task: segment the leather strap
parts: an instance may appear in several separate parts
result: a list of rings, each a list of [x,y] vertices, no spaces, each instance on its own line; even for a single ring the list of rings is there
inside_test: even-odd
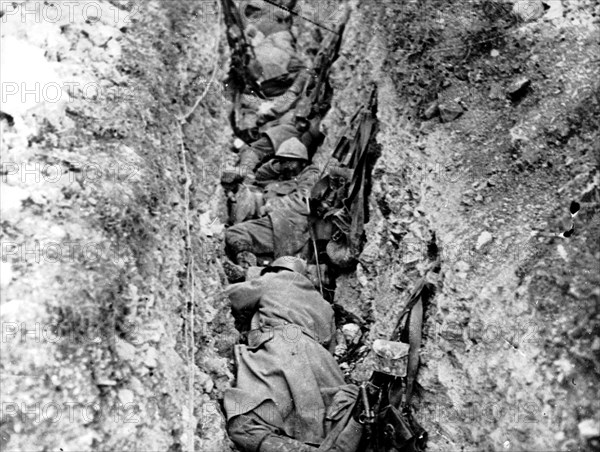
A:
[[[418,300],[411,310],[408,322],[409,334],[409,350],[407,368],[407,382],[404,403],[405,406],[410,406],[410,403],[419,363],[419,354],[421,343],[422,330],[423,312],[423,301],[421,296],[419,296]]]
[[[407,367],[406,388],[402,403],[405,408],[409,406],[412,396],[419,363],[419,353],[422,339],[423,305],[423,297],[426,286],[426,275],[417,284],[412,292],[408,302],[401,314],[393,334],[392,335],[392,340],[398,336],[401,336],[404,330],[408,328],[408,336],[409,350]],[[408,316],[406,323],[403,329],[403,319]]]

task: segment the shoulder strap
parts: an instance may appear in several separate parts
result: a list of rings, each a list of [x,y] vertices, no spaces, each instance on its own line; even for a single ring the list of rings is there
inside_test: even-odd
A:
[[[403,406],[407,407],[411,400],[419,364],[419,354],[422,338],[422,329],[424,305],[431,295],[433,289],[431,283],[427,283],[427,273],[415,286],[405,307],[400,316],[392,337],[392,339],[399,337],[401,341],[409,343],[409,350],[407,368],[407,381],[405,393],[403,399]],[[407,318],[405,325],[404,318]],[[408,333],[406,337],[404,333]]]
[[[409,350],[407,368],[407,384],[403,404],[408,407],[410,404],[419,363],[419,354],[421,343],[423,312],[423,301],[420,295],[410,312],[408,322],[409,346]]]

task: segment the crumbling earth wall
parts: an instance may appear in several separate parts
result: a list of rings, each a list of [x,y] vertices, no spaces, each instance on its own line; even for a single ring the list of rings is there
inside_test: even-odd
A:
[[[2,173],[1,438],[5,450],[189,450],[193,438],[195,450],[229,450],[218,400],[231,380],[230,346],[237,341],[225,301],[219,295],[221,284],[218,180],[228,131],[221,85],[213,84],[188,120],[180,121],[202,95],[216,67],[215,80],[222,80],[225,49],[213,3],[114,1],[63,7],[57,20],[57,2],[3,2],[2,31]],[[517,23],[500,2],[426,2],[355,2],[334,79],[337,100],[327,119],[330,147],[343,123],[365,97],[372,80],[378,84],[382,155],[375,170],[367,245],[355,273],[338,279],[337,301],[369,323],[368,344],[389,335],[407,292],[436,256],[443,260],[437,295],[427,312],[416,414],[430,433],[430,450],[573,450],[591,448],[598,423],[598,228],[597,199],[598,133],[592,118],[598,113],[597,48],[592,41],[598,26],[593,2],[552,2],[550,11]],[[573,199],[583,204],[571,239],[557,239]],[[376,364],[369,354],[352,369],[354,378],[365,378]],[[21,82],[33,83],[34,94],[23,95]]]
[[[221,450],[230,448],[216,399],[229,380],[228,359],[220,356],[216,347],[237,340],[225,314],[218,317],[219,341],[215,344],[213,321],[223,302],[219,294],[223,275],[219,262],[218,222],[214,216],[221,153],[225,140],[225,105],[219,82],[222,77],[221,25],[215,3],[187,1],[169,2],[53,2],[2,2],[2,301],[0,307],[2,319],[2,416],[0,430],[3,450]],[[215,83],[194,112],[183,122],[177,119],[189,113],[214,73]]]
[[[430,434],[429,450],[597,450],[600,408],[598,404],[599,348],[598,273],[600,258],[598,243],[598,190],[599,136],[593,117],[598,115],[597,45],[598,9],[596,2],[546,2],[551,9],[536,9],[535,2],[424,2],[356,3],[336,73],[336,107],[330,117],[332,134],[355,107],[370,80],[378,84],[382,155],[377,164],[371,204],[374,215],[368,226],[368,243],[355,274],[338,280],[337,301],[371,323],[367,343],[389,337],[409,290],[437,256],[442,264],[437,295],[426,312],[416,414]],[[353,369],[354,378],[366,378],[378,359],[369,353]],[[557,237],[572,227],[569,210],[572,200],[582,203],[571,238]]]

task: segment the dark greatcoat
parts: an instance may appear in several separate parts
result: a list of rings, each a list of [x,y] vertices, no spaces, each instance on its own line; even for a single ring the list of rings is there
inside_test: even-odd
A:
[[[278,256],[295,254],[304,247],[310,238],[307,201],[310,191],[317,181],[320,173],[318,168],[314,165],[309,165],[297,176],[293,180],[281,181],[275,181],[266,185],[263,197],[268,214],[272,222],[273,228],[274,255]]]
[[[229,286],[227,290],[234,315],[242,315],[249,310],[255,313],[252,319],[252,330],[249,335],[248,346],[237,345],[235,351],[237,366],[237,380],[235,388],[225,391],[224,404],[228,421],[236,416],[250,412],[267,400],[273,401],[278,409],[273,413],[260,413],[267,422],[280,429],[288,436],[307,443],[320,444],[327,434],[332,422],[338,420],[351,406],[357,392],[355,385],[346,385],[342,373],[333,357],[326,348],[332,345],[335,329],[333,310],[315,289],[312,283],[305,277],[295,272],[283,271],[277,273],[268,273],[257,279]]]

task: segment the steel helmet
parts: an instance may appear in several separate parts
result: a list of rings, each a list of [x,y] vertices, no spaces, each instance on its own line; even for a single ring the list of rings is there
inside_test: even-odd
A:
[[[302,259],[297,257],[291,256],[283,256],[276,259],[268,266],[261,271],[261,275],[266,273],[275,271],[283,269],[299,273],[304,275],[306,272],[306,262]]]
[[[275,156],[280,157],[294,159],[298,159],[308,161],[308,151],[305,145],[296,137],[292,137],[283,142],[276,151]]]

